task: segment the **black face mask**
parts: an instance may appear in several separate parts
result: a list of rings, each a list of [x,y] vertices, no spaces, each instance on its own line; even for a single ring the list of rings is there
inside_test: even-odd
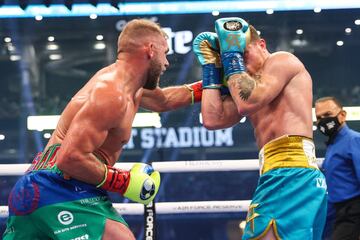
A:
[[[321,118],[318,123],[317,126],[321,133],[331,138],[335,136],[341,124],[340,123],[338,119],[338,113],[336,116],[332,117]]]

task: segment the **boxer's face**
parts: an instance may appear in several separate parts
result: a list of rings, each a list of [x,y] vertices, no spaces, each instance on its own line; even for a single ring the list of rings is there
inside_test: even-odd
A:
[[[264,42],[262,39],[255,42],[248,44],[245,50],[244,55],[244,59],[246,68],[248,73],[250,74],[254,74],[258,72],[261,68],[264,62],[264,50],[265,44],[264,46]]]
[[[160,75],[162,75],[166,70],[166,69],[169,65],[169,63],[166,56],[169,50],[166,39],[162,38],[153,45],[153,49],[154,53],[153,56],[150,60],[150,68],[148,74],[148,79],[144,86],[145,89],[155,89],[158,85],[160,79]]]

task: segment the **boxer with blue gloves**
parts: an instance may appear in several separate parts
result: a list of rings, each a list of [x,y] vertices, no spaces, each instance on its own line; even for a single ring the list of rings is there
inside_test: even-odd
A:
[[[288,240],[301,240],[305,239],[320,240],[325,222],[326,212],[326,196],[327,192],[324,176],[318,168],[316,163],[315,148],[312,138],[313,134],[312,125],[312,78],[300,60],[291,53],[283,51],[270,53],[267,49],[265,40],[261,38],[255,28],[239,17],[217,19],[215,28],[219,41],[221,59],[231,97],[220,98],[218,93],[204,89],[201,105],[201,110],[204,127],[213,130],[230,127],[238,123],[243,116],[247,116],[254,128],[255,136],[259,151],[260,178],[249,208],[242,240],[248,240],[252,239],[267,240],[281,239]]]

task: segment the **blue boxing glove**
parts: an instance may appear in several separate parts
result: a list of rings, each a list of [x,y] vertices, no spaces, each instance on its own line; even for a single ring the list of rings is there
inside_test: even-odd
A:
[[[222,85],[221,70],[220,50],[219,49],[217,35],[212,32],[202,32],[194,39],[193,44],[193,50],[199,62],[202,66],[203,72],[202,87],[205,89],[209,88],[212,89],[220,89]]]
[[[219,39],[220,46],[221,58],[223,65],[225,74],[225,78],[228,79],[231,75],[244,72],[246,70],[244,64],[243,55],[245,48],[247,44],[250,40],[250,29],[248,23],[244,20],[240,18],[234,17],[229,18],[223,18],[216,20],[215,25],[215,29]]]

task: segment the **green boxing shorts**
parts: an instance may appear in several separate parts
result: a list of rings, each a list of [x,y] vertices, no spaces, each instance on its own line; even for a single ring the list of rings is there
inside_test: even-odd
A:
[[[89,184],[72,179],[66,180],[56,165],[42,164],[42,168],[34,168],[19,179],[10,194],[8,203],[9,207],[9,217],[7,223],[7,227],[3,235],[3,240],[34,240],[47,239],[66,240],[89,239],[94,240],[102,238],[106,220],[109,219],[120,222],[127,226],[127,224],[114,208],[108,198],[107,192]],[[46,154],[48,163],[52,154]],[[43,157],[40,161],[36,161],[37,166],[38,164],[45,161]]]

